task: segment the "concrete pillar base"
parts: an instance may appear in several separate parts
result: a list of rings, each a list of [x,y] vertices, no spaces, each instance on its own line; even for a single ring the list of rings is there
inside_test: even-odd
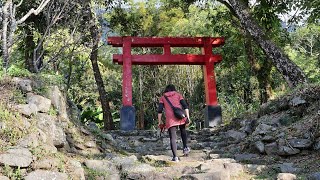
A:
[[[135,108],[132,106],[123,106],[120,111],[120,129],[126,131],[135,130],[135,124],[136,126],[135,119]]]
[[[205,110],[205,127],[207,128],[211,128],[219,126],[222,122],[222,113],[221,106],[217,105],[216,106],[210,105],[206,105]]]

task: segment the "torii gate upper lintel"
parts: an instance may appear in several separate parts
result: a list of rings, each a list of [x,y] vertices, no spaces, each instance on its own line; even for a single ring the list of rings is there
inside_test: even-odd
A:
[[[114,47],[123,47],[123,54],[113,54],[113,62],[123,66],[122,99],[123,106],[120,111],[120,128],[123,130],[131,130],[135,129],[135,109],[132,104],[132,65],[203,65],[204,70],[205,92],[206,97],[205,118],[205,127],[213,127],[217,125],[221,122],[221,108],[218,104],[214,68],[215,63],[219,63],[222,59],[221,55],[212,53],[212,49],[224,45],[224,38],[220,37],[137,37],[125,36],[123,37],[108,37],[108,44]],[[163,47],[163,54],[132,55],[131,52],[132,47]],[[198,47],[202,49],[202,54],[171,54],[171,47]]]

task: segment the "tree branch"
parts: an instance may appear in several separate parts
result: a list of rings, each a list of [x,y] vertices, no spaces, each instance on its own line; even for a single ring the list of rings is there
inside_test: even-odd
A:
[[[234,16],[238,17],[236,13],[228,2],[224,0],[216,0],[227,7]]]
[[[17,21],[17,24],[20,24],[24,22],[30,15],[35,14],[33,15],[38,15],[43,9],[50,1],[51,0],[43,0],[40,4],[38,8],[35,10],[33,9],[35,8],[30,9],[28,13],[21,18],[21,19]]]

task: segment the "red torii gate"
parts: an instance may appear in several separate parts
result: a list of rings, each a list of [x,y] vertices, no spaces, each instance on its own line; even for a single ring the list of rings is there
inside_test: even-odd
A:
[[[127,36],[123,37],[108,37],[108,44],[114,47],[123,47],[123,54],[113,54],[113,62],[123,65],[122,101],[123,105],[120,111],[120,128],[123,130],[131,130],[135,129],[135,109],[132,104],[132,65],[203,65],[204,69],[205,93],[206,97],[205,118],[205,127],[213,127],[217,125],[221,122],[221,108],[218,104],[216,88],[216,84],[214,70],[214,65],[222,60],[222,56],[217,54],[212,54],[212,48],[218,47],[224,45],[224,38],[220,37],[215,38],[211,37],[135,37]],[[131,52],[132,47],[163,47],[163,54],[132,55]],[[171,54],[171,47],[198,47],[202,49],[202,54]]]

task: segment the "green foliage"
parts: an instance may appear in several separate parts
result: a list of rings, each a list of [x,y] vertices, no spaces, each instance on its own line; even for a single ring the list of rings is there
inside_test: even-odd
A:
[[[48,114],[52,116],[56,116],[58,113],[58,111],[54,108],[51,106],[49,110]]]
[[[62,89],[64,89],[65,85],[64,84],[64,80],[62,76],[60,75],[55,75],[43,73],[41,74],[37,74],[33,75],[31,79],[32,79],[37,82],[38,85],[33,88],[33,91],[37,94],[44,96],[47,96],[49,92],[51,86],[57,86],[61,88]]]
[[[8,69],[7,71],[8,75],[12,76],[13,77],[30,77],[31,75],[31,73],[27,70],[25,68],[21,68],[15,65],[11,65]]]
[[[26,98],[24,94],[22,93],[20,89],[14,89],[13,92],[13,94],[11,98],[15,103],[20,104],[25,104],[26,102]]]
[[[278,173],[279,173],[279,169],[276,167],[269,167],[265,169],[258,174],[257,175],[257,176],[253,178],[259,180],[262,179],[260,180],[271,179],[275,179]]]
[[[22,173],[20,167],[11,167],[7,165],[6,165],[3,167],[2,174],[10,179],[15,180],[23,179],[22,178]]]
[[[285,116],[279,119],[280,124],[286,126],[288,126],[298,121],[299,120],[301,120],[296,116],[292,116],[288,115],[286,116]]]
[[[97,124],[100,124],[100,126],[103,122],[103,118],[102,109],[101,107],[91,108],[93,107],[90,107],[86,108],[86,109],[82,111],[81,116],[81,121],[85,123],[89,122],[93,122]]]
[[[90,180],[94,180],[98,178],[96,177],[102,177],[100,176],[105,177],[108,175],[107,172],[103,172],[95,170],[85,167],[85,169],[84,167],[86,179]]]
[[[220,93],[222,94],[219,94],[219,101],[221,105],[222,109],[222,113],[223,119],[225,123],[229,123],[234,117],[239,117],[239,115],[246,113],[251,113],[255,112],[258,108],[259,107],[259,103],[260,102],[256,101],[250,104],[245,103],[241,97],[236,96],[226,95],[224,93]]]
[[[0,80],[1,82],[4,76],[4,72],[1,68],[0,71]]]
[[[320,59],[319,61],[320,53],[320,25],[314,24],[310,24],[307,26],[298,28],[298,29],[290,34],[292,41],[291,46],[286,46],[285,50],[286,50],[289,56],[297,65],[303,69],[309,79],[314,83],[320,83]]]
[[[270,78],[269,83],[275,95],[283,92],[283,80],[275,68],[266,68],[269,64],[263,51],[256,44],[252,43],[252,54],[260,71],[254,72],[245,42],[251,41],[242,28],[239,22],[225,6],[211,1],[177,0],[161,0],[139,1],[129,0],[107,5],[96,1],[96,7],[112,7],[106,11],[95,11],[100,24],[109,22],[109,27],[113,30],[106,35],[151,36],[225,36],[226,44],[222,47],[214,48],[212,52],[222,54],[224,60],[215,66],[219,102],[223,110],[223,118],[227,121],[246,111],[254,111],[259,104],[261,93],[266,89],[260,80]],[[63,87],[69,98],[81,109],[83,122],[96,122],[100,128],[102,124],[102,116],[98,93],[90,61],[91,41],[88,29],[84,28],[82,21],[87,20],[88,14],[83,11],[83,4],[79,1],[75,1],[72,7],[76,13],[68,14],[70,6],[66,6],[66,12],[60,17],[65,17],[56,22],[45,37],[46,23],[43,23],[43,14],[25,22],[27,26],[19,26],[17,33],[26,34],[29,27],[35,43],[44,37],[43,58],[44,65],[40,73],[35,75],[24,69],[25,63],[25,39],[17,38],[17,44],[12,47],[11,62],[8,71],[9,76],[28,77],[35,78],[40,85],[34,90],[37,94],[46,95],[48,90],[46,87],[56,85]],[[138,120],[144,120],[146,128],[151,128],[155,125],[157,116],[157,103],[166,84],[173,83],[189,103],[192,121],[203,121],[204,87],[202,67],[198,66],[133,66],[133,101],[137,111]],[[312,82],[320,82],[319,67],[319,24],[310,24],[299,27],[288,36],[288,32],[281,28],[278,15],[289,12],[295,6],[305,11],[310,9],[313,14],[319,10],[317,1],[307,1],[289,0],[287,1],[258,1],[253,5],[251,11],[257,21],[267,33],[269,38],[281,47],[287,45],[285,49],[289,55],[306,73]],[[119,123],[119,111],[121,104],[122,67],[112,63],[112,54],[121,53],[121,50],[103,44],[99,49],[98,63],[103,79],[114,121]],[[171,48],[173,54],[190,53],[199,54],[201,50],[194,48]],[[136,48],[133,53],[138,54],[161,53],[161,50],[153,48]],[[23,3],[22,7],[17,9],[17,15],[24,14],[32,5]],[[16,91],[13,98],[18,103],[25,102],[24,95]],[[52,7],[60,9],[61,1],[53,2]],[[294,20],[299,21],[301,17],[295,16]],[[53,108],[49,113],[56,114]],[[0,70],[0,79],[4,72]]]

